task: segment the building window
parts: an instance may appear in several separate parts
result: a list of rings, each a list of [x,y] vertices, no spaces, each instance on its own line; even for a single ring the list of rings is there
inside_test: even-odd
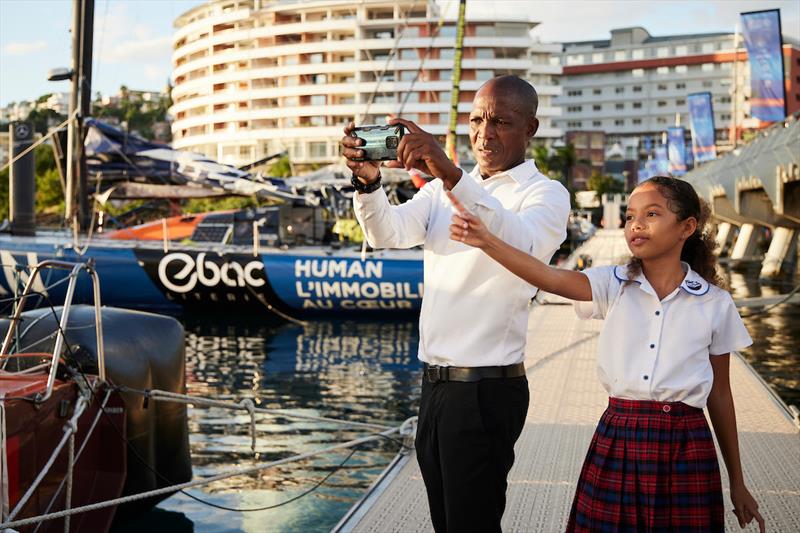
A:
[[[614,60],[617,61],[623,61],[627,59],[627,52],[623,50],[619,50],[621,51],[616,51],[614,54]]]
[[[450,102],[451,100],[451,92],[449,91],[443,91],[438,93],[439,102]]]
[[[678,82],[680,83],[676,83],[676,89],[684,89],[686,88],[686,84],[682,82]]]
[[[632,51],[632,59],[636,60],[645,58],[644,57],[644,50],[642,49],[636,49]]]
[[[439,50],[439,58],[442,59],[453,59],[455,50],[452,48],[444,48]]]
[[[600,111],[602,108],[602,106],[598,104],[594,104],[596,105],[593,105],[593,111]]]
[[[492,70],[476,70],[476,80],[482,81],[486,81],[492,79],[494,76],[494,71]]]
[[[619,110],[624,109],[624,103],[619,103],[615,104],[615,109]]]
[[[439,36],[442,37],[455,37],[456,35],[456,27],[451,25],[447,26],[442,26],[440,29]]]
[[[600,120],[596,120],[592,122],[593,127],[601,127],[602,122]]]
[[[665,107],[667,106],[667,102],[665,101],[658,101],[657,103],[657,107]]]
[[[715,49],[715,43],[703,43],[702,46],[702,53],[713,53]]]
[[[567,127],[570,128],[581,128],[582,126],[582,122],[580,121],[568,121],[567,123]]]
[[[634,125],[640,125],[642,123],[642,119],[638,118],[634,118],[632,121]]]
[[[668,57],[669,55],[669,51],[670,51],[669,47],[659,47],[657,50],[657,57],[661,58]]]
[[[624,119],[615,119],[614,124],[616,126],[623,126],[624,124]]]
[[[311,105],[325,105],[326,103],[326,96],[324,95],[315,95],[311,96],[310,101]]]
[[[571,55],[567,56],[567,65],[582,65],[584,62],[584,56],[581,54],[577,54],[575,55]]]
[[[643,77],[644,75],[644,69],[633,69],[631,72],[632,76],[635,77]]]
[[[324,142],[309,142],[309,150],[310,157],[315,158],[322,158],[327,157],[327,144]]]
[[[709,80],[705,80],[702,82],[702,86],[705,88],[709,88],[713,86],[713,82]]]
[[[720,116],[720,120],[725,121],[730,121],[731,119],[731,114],[721,114]]]
[[[667,118],[665,117],[657,117],[657,120],[656,120],[658,124],[666,124],[667,122]]]
[[[685,74],[689,71],[687,65],[678,65],[676,66],[675,67],[675,73],[678,74]]]
[[[725,96],[719,96],[717,99],[718,103],[731,103],[731,97],[727,95],[723,95]]]
[[[596,95],[600,95],[602,93],[602,89],[593,89],[593,94]]]
[[[701,71],[704,72],[712,72],[714,69],[714,64],[712,63],[703,63],[701,66]]]
[[[400,51],[400,60],[415,60],[419,59],[419,55],[416,49],[405,49]]]
[[[624,87],[616,87],[615,89],[615,93],[618,94],[620,94],[624,92]]]
[[[416,79],[417,77],[417,71],[413,71],[409,70],[410,71],[401,71],[400,74],[400,80],[403,81],[412,81]]]
[[[675,55],[678,56],[683,56],[688,55],[688,47],[685,45],[679,45],[675,47]]]
[[[633,102],[632,107],[635,109],[641,109],[642,107],[642,103],[640,102]]]
[[[582,90],[568,90],[567,92],[567,96],[572,97],[578,96],[582,96]]]
[[[657,86],[657,90],[662,91],[667,90],[667,85],[665,84],[658,84]]]
[[[478,48],[476,51],[476,58],[481,59],[494,59],[495,55],[494,49],[488,48]]]
[[[603,63],[604,61],[604,54],[602,53],[596,53],[592,54],[592,62],[595,63]]]
[[[634,91],[632,92],[642,92],[642,86],[633,86],[632,90]]]
[[[657,67],[656,71],[658,75],[664,75],[669,74],[670,69],[669,68],[668,66]]]
[[[581,112],[582,110],[582,106],[568,106],[567,108],[567,112]]]
[[[677,99],[676,102],[676,106],[682,106],[686,104],[686,100],[684,99]]]
[[[728,71],[732,69],[732,63],[730,62],[724,62],[726,63],[721,63],[719,64],[719,68],[724,71]]]

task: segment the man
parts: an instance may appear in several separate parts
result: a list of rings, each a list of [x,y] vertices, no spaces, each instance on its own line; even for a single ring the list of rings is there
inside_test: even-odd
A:
[[[538,96],[530,83],[513,76],[502,76],[485,83],[476,94],[470,116],[470,142],[478,166],[469,174],[454,166],[435,139],[411,121],[395,118],[388,123],[405,125],[408,131],[398,146],[398,159],[387,164],[391,168],[415,169],[437,178],[423,187],[408,203],[392,207],[380,186],[380,163],[352,161],[362,156],[360,140],[349,136],[355,124],[350,123],[341,142],[348,166],[353,172],[355,212],[370,245],[377,248],[406,248],[424,246],[424,295],[421,310],[419,356],[425,367],[415,449],[427,491],[433,525],[437,532],[499,531],[504,509],[507,475],[514,462],[514,445],[523,427],[530,398],[523,364],[529,303],[536,290],[475,249],[449,239],[449,228],[454,210],[444,191],[451,190],[471,212],[480,217],[494,234],[547,263],[565,237],[570,197],[563,186],[540,173],[532,160],[525,160],[527,145],[538,129]]]

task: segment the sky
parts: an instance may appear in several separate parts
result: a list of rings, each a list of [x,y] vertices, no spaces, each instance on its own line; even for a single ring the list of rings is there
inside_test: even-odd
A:
[[[740,12],[780,8],[784,34],[800,41],[800,0],[616,0],[467,0],[467,17],[526,13],[529,19],[541,23],[534,31],[535,36],[546,42],[559,42],[609,38],[610,29],[631,26],[643,26],[653,35],[665,35],[733,31]],[[164,90],[171,71],[171,41],[174,19],[187,10],[204,2],[200,0],[96,0],[93,73],[93,93],[116,94],[121,84],[136,90]],[[0,106],[6,106],[9,102],[33,99],[50,92],[71,90],[69,81],[47,82],[47,72],[54,67],[71,67],[70,35],[72,0],[0,0]],[[458,0],[437,0],[447,13],[455,15]]]

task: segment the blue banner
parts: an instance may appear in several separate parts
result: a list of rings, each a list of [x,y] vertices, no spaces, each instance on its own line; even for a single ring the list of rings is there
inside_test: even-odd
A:
[[[652,138],[649,136],[645,136],[643,139],[643,148],[645,152],[649,155],[652,149]]]
[[[669,161],[667,153],[667,146],[662,144],[656,146],[655,151],[655,168],[656,174],[663,175],[667,175],[669,172]]]
[[[752,116],[763,121],[780,121],[785,117],[785,95],[780,10],[768,10],[741,14],[744,41],[747,49],[751,73],[751,93],[750,104]]]
[[[692,150],[695,162],[700,163],[716,159],[715,132],[712,97],[710,92],[688,94],[688,102],[692,143]]]
[[[685,128],[681,127],[673,127],[667,129],[668,146],[669,172],[674,175],[679,176],[685,174],[687,170],[685,148]]]

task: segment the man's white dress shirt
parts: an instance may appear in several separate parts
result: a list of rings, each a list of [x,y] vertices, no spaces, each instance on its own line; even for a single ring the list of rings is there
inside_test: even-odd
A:
[[[447,197],[441,180],[436,179],[423,187],[410,201],[398,206],[391,206],[382,188],[370,194],[354,194],[355,213],[369,244],[375,248],[408,248],[420,245],[424,247],[424,291],[420,319],[419,359],[430,364],[465,367],[507,365],[521,362],[524,357],[529,301],[537,289],[508,271],[479,249],[450,240],[449,226],[455,210]],[[470,174],[464,173],[452,191],[468,210],[482,219],[490,231],[512,245],[547,263],[565,238],[570,205],[568,192],[562,185],[540,173],[531,159],[517,166],[487,179],[481,178],[477,166]]]
[[[713,371],[710,358],[743,349],[753,343],[728,291],[709,283],[686,264],[682,263],[686,275],[679,287],[661,301],[644,275],[629,279],[626,266],[602,266],[585,270],[592,288],[592,302],[575,302],[576,313],[583,318],[605,319],[598,342],[597,368],[600,380],[610,396],[623,399],[680,402],[704,409],[713,383]]]

